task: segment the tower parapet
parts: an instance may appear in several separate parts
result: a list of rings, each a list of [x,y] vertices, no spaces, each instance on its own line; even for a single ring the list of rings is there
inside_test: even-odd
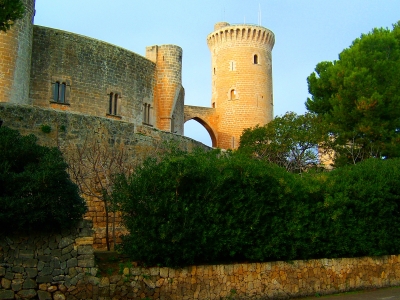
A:
[[[244,46],[251,46],[247,43],[259,43],[261,47],[266,47],[270,52],[274,45],[275,41],[275,37],[273,32],[264,27],[256,25],[249,25],[243,24],[231,25],[226,22],[220,22],[215,24],[214,28],[214,32],[208,35],[207,41],[209,48],[222,47],[227,47],[233,44],[237,46],[243,45]]]
[[[20,104],[30,104],[29,92],[31,61],[33,25],[34,7],[34,0],[23,0],[25,7],[25,14],[23,18],[16,21],[14,25],[6,33],[2,32],[0,34],[0,102],[10,102]]]
[[[212,92],[211,104],[219,118],[217,137],[219,148],[238,148],[240,137],[244,129],[258,125],[264,125],[273,119],[272,65],[272,57],[271,52],[275,42],[275,37],[272,31],[261,26],[244,24],[238,25],[231,25],[225,22],[215,24],[214,31],[207,36],[207,43],[211,52]]]

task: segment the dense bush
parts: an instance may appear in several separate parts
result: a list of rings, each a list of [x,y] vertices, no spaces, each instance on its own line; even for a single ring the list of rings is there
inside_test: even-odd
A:
[[[50,148],[37,145],[35,135],[22,136],[16,131],[3,126],[0,130],[0,231],[21,230],[50,230],[63,228],[71,226],[82,217],[86,210],[85,202],[79,195],[77,186],[71,181],[66,170],[66,165],[60,151],[56,148]]]
[[[160,162],[149,160],[132,176],[127,181],[122,177],[115,188],[114,197],[119,200],[125,224],[131,233],[123,238],[123,250],[135,259],[142,260],[149,264],[160,263],[173,266],[221,260],[246,259],[262,260],[295,256],[296,248],[291,245],[290,237],[291,231],[287,226],[292,218],[290,206],[293,198],[302,199],[302,187],[296,183],[295,176],[274,165],[249,159],[233,154],[222,154],[218,151],[210,152],[203,152],[199,150],[191,154],[183,153],[167,156]],[[287,245],[282,252],[280,245]]]
[[[319,233],[317,238],[322,255],[332,257],[373,255],[394,254],[400,253],[400,159],[383,160],[379,159],[370,159],[353,166],[339,168],[331,172],[324,188],[325,192],[324,203],[318,203],[317,215]]]
[[[119,203],[125,224],[130,233],[123,238],[122,250],[134,259],[150,264],[159,264],[171,266],[227,261],[248,260],[255,261],[284,260],[397,253],[400,249],[399,222],[400,160],[383,161],[373,160],[351,167],[327,173],[299,175],[290,173],[272,164],[247,158],[235,153],[228,153],[195,151],[194,153],[177,153],[164,157],[161,161],[149,160],[128,179],[121,177],[114,191],[114,198]]]

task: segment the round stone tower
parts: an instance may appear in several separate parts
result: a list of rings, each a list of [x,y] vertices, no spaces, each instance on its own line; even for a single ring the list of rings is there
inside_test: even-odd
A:
[[[0,31],[0,102],[8,102],[20,104],[29,104],[29,91],[30,77],[31,61],[32,43],[33,27],[34,5],[34,0],[23,0],[25,7],[25,14],[23,18],[15,22],[15,24],[5,33]]]
[[[219,118],[217,135],[218,147],[226,149],[236,149],[239,145],[239,140],[243,130],[258,125],[264,125],[273,119],[272,63],[271,53],[275,40],[273,32],[261,26],[251,25],[231,25],[225,22],[221,22],[214,25],[214,32],[208,35],[207,40],[208,46],[211,52],[212,69],[212,97],[211,104]]]
[[[155,102],[154,105],[156,120],[156,127],[161,130],[170,131],[174,131],[174,112],[177,108],[176,105],[181,104],[182,106],[181,110],[183,113],[183,101],[182,103],[177,103],[181,96],[182,84],[182,48],[175,45],[161,45],[157,46],[151,46],[146,48],[146,57],[156,63],[156,81],[154,95]],[[183,134],[183,132],[178,132],[178,134]]]

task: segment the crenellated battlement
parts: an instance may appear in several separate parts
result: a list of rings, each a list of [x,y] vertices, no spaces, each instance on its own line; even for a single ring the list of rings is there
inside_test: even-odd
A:
[[[269,49],[267,50],[272,50],[275,42],[275,37],[273,32],[264,27],[256,25],[244,24],[230,24],[225,22],[221,22],[216,24],[213,32],[207,36],[207,41],[209,48],[221,46],[223,44],[229,44],[233,43],[238,44],[243,43],[247,45],[249,42],[256,43],[260,45],[264,45]]]

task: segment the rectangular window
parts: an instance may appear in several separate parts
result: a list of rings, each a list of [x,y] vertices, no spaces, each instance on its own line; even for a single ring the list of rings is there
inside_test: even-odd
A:
[[[121,97],[119,93],[110,92],[109,95],[108,103],[108,107],[107,114],[115,116],[118,116],[120,112],[120,99]]]
[[[52,93],[51,102],[55,102],[61,104],[69,104],[70,92],[70,88],[71,88],[69,79],[63,78],[52,77],[52,84],[51,82],[52,88]]]

